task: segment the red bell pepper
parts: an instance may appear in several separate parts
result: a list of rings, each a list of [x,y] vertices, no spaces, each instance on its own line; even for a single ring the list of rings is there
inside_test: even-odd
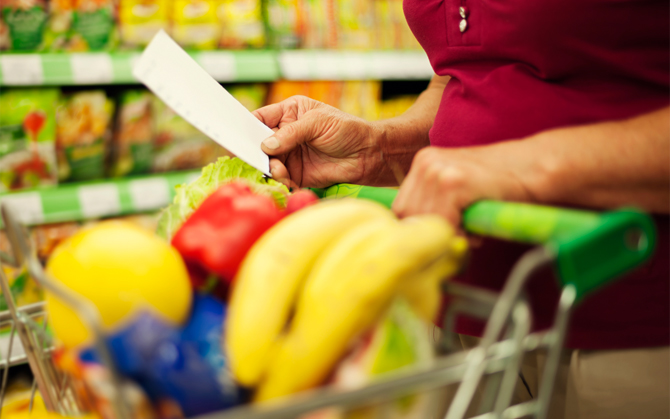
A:
[[[209,196],[182,225],[172,239],[172,244],[180,253],[189,267],[189,271],[206,271],[214,274],[228,284],[232,282],[246,253],[260,236],[283,217],[284,212],[278,208],[271,197],[254,194],[246,183],[234,182],[222,186]],[[196,282],[202,282],[202,278],[192,278]],[[205,284],[194,283],[195,288]]]

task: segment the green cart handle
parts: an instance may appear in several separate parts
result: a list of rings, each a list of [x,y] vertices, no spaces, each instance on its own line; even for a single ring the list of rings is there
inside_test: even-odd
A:
[[[608,282],[638,267],[652,255],[656,242],[656,233],[654,223],[648,215],[632,209],[626,209],[603,213],[530,204],[483,200],[471,205],[463,212],[463,226],[470,233],[526,243],[543,245],[555,254],[557,274],[563,285],[572,284],[576,289],[578,299]],[[324,189],[313,189],[321,198],[342,197],[353,197],[373,200],[390,208],[397,194],[398,190],[347,184],[340,184]]]

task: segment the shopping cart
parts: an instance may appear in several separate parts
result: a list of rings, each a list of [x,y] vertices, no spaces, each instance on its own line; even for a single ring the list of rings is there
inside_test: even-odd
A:
[[[429,367],[398,371],[359,389],[322,388],[272,403],[248,405],[200,417],[210,419],[272,419],[306,417],[311,412],[354,412],[367,406],[382,406],[390,401],[413,394],[433,394],[421,418],[440,418],[439,395],[448,385],[457,389],[446,413],[445,419],[462,418],[471,406],[476,393],[481,392],[477,418],[544,418],[547,413],[571,310],[588,294],[644,262],[652,254],[655,244],[655,231],[651,218],[639,212],[628,210],[600,213],[525,204],[481,201],[468,208],[463,215],[465,229],[472,233],[537,245],[520,259],[511,272],[504,288],[499,294],[454,283],[445,283],[444,291],[453,297],[444,319],[444,332],[438,346],[440,356]],[[66,414],[76,414],[82,409],[73,394],[71,380],[54,368],[51,359],[52,343],[44,328],[47,320],[41,303],[32,307],[15,307],[5,276],[0,273],[0,283],[9,309],[0,319],[10,326],[25,350],[25,356],[4,361],[2,398],[4,394],[8,365],[27,361],[35,377],[34,389],[39,389],[47,409]],[[110,417],[123,418],[132,417],[120,386],[122,379],[116,370],[107,346],[99,315],[93,305],[47,277],[24,231],[9,207],[0,207],[13,254],[2,259],[27,268],[31,276],[44,288],[72,306],[87,323],[94,335],[96,348],[109,373],[109,395],[112,406]],[[541,332],[531,332],[531,312],[523,289],[532,273],[552,265],[562,288],[552,328]],[[524,355],[538,349],[546,350],[547,356],[537,398],[512,406],[513,391]],[[478,347],[460,351],[454,341],[454,320],[460,313],[488,320]],[[317,192],[324,198],[347,196],[374,200],[390,207],[397,191],[353,185],[337,185]],[[43,324],[36,323],[34,313],[38,313]]]

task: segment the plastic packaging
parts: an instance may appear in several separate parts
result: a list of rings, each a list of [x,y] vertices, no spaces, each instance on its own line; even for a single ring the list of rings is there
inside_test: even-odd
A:
[[[220,38],[220,27],[217,15],[217,6],[220,1],[212,0],[173,0],[172,5],[172,36],[182,47],[200,50],[206,50],[216,48]]]
[[[16,189],[46,185],[52,185],[57,183],[57,171],[55,146],[56,124],[55,111],[60,92],[56,89],[17,89],[3,92],[0,96],[0,161],[0,192]]]
[[[59,107],[57,114],[57,148],[59,181],[72,180],[78,181],[100,178],[105,174],[106,151],[111,139],[111,122],[114,112],[114,102],[108,99],[104,91],[98,90],[75,93],[66,98],[63,105]]]

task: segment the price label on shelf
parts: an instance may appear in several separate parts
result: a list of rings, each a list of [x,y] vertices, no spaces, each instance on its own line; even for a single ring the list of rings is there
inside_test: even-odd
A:
[[[86,54],[72,54],[70,58],[70,63],[72,71],[72,78],[75,84],[104,84],[113,82],[114,76],[112,61],[110,55],[105,53],[88,53]]]
[[[202,67],[215,79],[221,82],[230,81],[234,81],[236,77],[235,64],[235,59],[232,53],[216,51],[218,52],[203,52],[198,55],[197,60]]]
[[[5,196],[0,198],[0,203],[8,206],[21,223],[30,224],[41,224],[44,220],[44,215],[41,197],[38,192],[27,192],[25,193],[17,193]]]
[[[278,57],[280,67],[283,77],[289,80],[309,80],[314,78],[314,74],[311,73],[310,59],[305,51],[281,51]]]
[[[368,58],[365,53],[357,52],[344,52],[341,54],[342,64],[342,78],[348,80],[364,80],[368,78]]]
[[[0,56],[0,67],[2,71],[2,84],[7,85],[38,85],[43,83],[44,79],[43,69],[41,57],[36,54],[4,54]]]
[[[79,188],[78,193],[79,201],[82,214],[87,218],[95,218],[110,215],[114,215],[119,214],[121,209],[119,195],[117,186],[113,184],[102,184],[100,185],[83,186]]]
[[[131,181],[129,184],[129,188],[135,210],[140,211],[154,210],[166,206],[169,202],[169,186],[167,180],[163,178],[155,178],[153,179],[144,179]]]
[[[340,69],[342,62],[338,53],[333,51],[323,51],[321,52],[315,52],[312,58],[312,61],[314,65],[316,79],[327,80],[339,80],[341,77]]]

